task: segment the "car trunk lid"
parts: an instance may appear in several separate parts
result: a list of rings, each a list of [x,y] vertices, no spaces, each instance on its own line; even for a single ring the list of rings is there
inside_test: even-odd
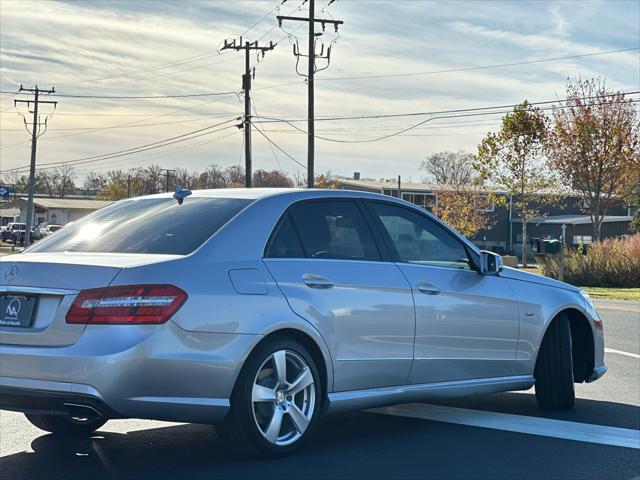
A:
[[[60,252],[56,253],[28,253],[0,258],[0,344],[11,345],[54,346],[66,346],[75,343],[84,331],[86,325],[77,325],[67,324],[65,320],[66,313],[80,290],[108,286],[122,269],[176,258],[171,255],[107,254],[69,253]]]

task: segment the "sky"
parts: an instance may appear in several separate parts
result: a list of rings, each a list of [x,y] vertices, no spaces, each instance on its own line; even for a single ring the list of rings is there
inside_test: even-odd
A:
[[[273,41],[277,47],[260,59],[250,58],[255,70],[252,95],[257,126],[277,147],[255,130],[252,135],[253,169],[279,169],[304,178],[307,172],[292,159],[306,165],[306,122],[294,122],[295,127],[272,119],[304,120],[308,111],[305,79],[297,74],[293,46],[297,39],[306,54],[306,24],[285,21],[279,29],[275,15],[308,16],[303,0],[217,1],[22,1],[0,0],[0,155],[0,171],[29,165],[31,143],[23,123],[24,104],[14,108],[13,99],[27,97],[11,94],[21,87],[56,88],[57,107],[42,105],[48,129],[38,140],[38,165],[72,161],[80,184],[88,172],[143,167],[150,164],[201,171],[212,162],[224,167],[243,163],[243,132],[234,126],[245,108],[240,93],[245,54],[221,49],[224,39]],[[612,89],[640,91],[640,2],[636,0],[526,1],[379,1],[357,0],[316,0],[316,16],[344,20],[337,36],[329,25],[317,42],[332,46],[329,67],[316,75],[316,118],[346,117],[446,111],[562,99],[568,79],[600,77]],[[316,172],[350,176],[357,170],[365,178],[391,178],[401,175],[405,181],[420,181],[424,175],[419,166],[428,155],[445,149],[474,152],[485,134],[499,127],[500,114],[457,117],[450,113],[409,117],[317,121],[316,160]],[[84,158],[118,152],[219,125],[181,138],[168,146],[83,164]],[[620,50],[629,51],[495,68],[476,68]],[[62,95],[140,97],[203,94],[222,94],[181,98],[87,98]],[[370,142],[428,119],[426,123],[403,134]],[[306,71],[306,58],[300,59],[299,70]]]

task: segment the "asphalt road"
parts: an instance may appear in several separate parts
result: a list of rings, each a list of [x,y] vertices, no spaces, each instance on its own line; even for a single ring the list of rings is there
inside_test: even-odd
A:
[[[640,478],[640,303],[601,301],[597,305],[604,319],[609,372],[597,383],[577,385],[578,400],[574,410],[567,412],[542,412],[537,408],[532,391],[482,396],[366,412],[356,412],[325,419],[305,449],[294,456],[273,460],[248,460],[234,455],[211,426],[132,420],[110,421],[91,439],[74,441],[57,439],[31,426],[19,413],[0,412],[0,479],[66,479],[89,480],[104,478],[166,479],[279,478],[446,478],[571,479],[606,478],[627,479]]]

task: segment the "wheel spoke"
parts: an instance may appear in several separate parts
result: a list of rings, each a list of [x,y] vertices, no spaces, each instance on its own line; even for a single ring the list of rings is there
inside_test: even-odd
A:
[[[292,404],[287,411],[300,434],[304,433],[309,423],[309,421],[295,404]]]
[[[308,367],[305,367],[292,382],[290,387],[287,393],[295,395],[306,388],[310,385],[314,383],[313,375]]]
[[[286,370],[286,351],[282,350],[273,354],[274,361],[278,379],[278,385],[287,385]]]
[[[255,402],[275,402],[276,396],[275,390],[258,384],[254,384],[252,391],[252,400],[255,404]]]
[[[276,407],[272,418],[265,433],[264,434],[267,440],[274,444],[277,442],[280,432],[282,424],[283,418],[284,413],[282,409]]]

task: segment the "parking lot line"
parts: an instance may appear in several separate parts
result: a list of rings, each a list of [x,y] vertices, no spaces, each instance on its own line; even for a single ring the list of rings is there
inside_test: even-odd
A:
[[[605,348],[605,353],[612,353],[627,356],[634,358],[640,359],[640,355],[638,354],[618,350],[609,348]]]
[[[366,411],[378,414],[422,419],[485,428],[571,440],[636,449],[640,449],[640,430],[628,429],[544,418],[466,409],[446,406],[413,403],[402,405],[372,409]]]
[[[627,312],[636,313],[640,313],[640,309],[614,306],[611,306],[597,305],[597,310],[611,310]]]

